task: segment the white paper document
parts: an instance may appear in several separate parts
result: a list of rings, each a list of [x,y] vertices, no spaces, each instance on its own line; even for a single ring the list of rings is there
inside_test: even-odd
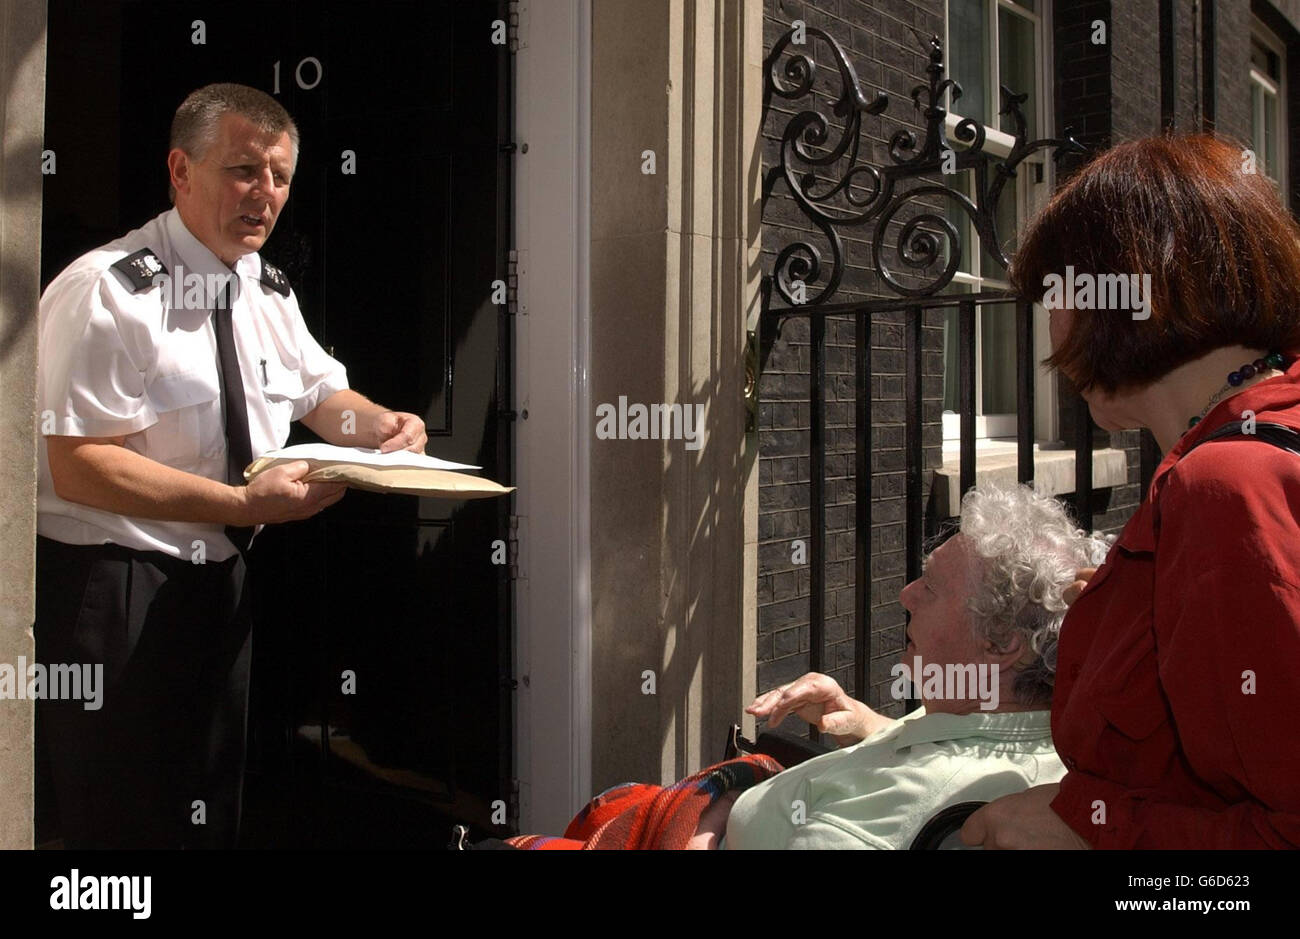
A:
[[[385,467],[409,467],[445,470],[479,469],[482,467],[448,461],[406,450],[400,450],[384,453],[376,449],[338,446],[321,443],[308,443],[266,452],[260,455],[260,459],[294,459],[352,463]]]

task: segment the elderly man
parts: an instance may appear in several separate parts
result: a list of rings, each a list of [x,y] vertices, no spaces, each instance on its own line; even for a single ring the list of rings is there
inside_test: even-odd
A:
[[[912,677],[923,707],[899,720],[888,719],[846,695],[830,677],[814,673],[759,697],[747,710],[774,726],[792,711],[830,735],[843,749],[809,760],[739,794],[730,808],[724,797],[701,820],[694,847],[710,847],[724,830],[726,848],[907,848],[927,820],[945,806],[964,801],[984,801],[1059,779],[1065,771],[1053,748],[1049,725],[1056,639],[1077,570],[1100,561],[1109,545],[1076,530],[1059,504],[1024,487],[970,491],[963,499],[959,531],[928,557],[922,577],[908,584],[899,596],[910,617],[902,659],[893,674]],[[903,685],[897,680],[891,690],[898,695]]]
[[[39,411],[43,437],[39,452],[36,643],[40,661],[103,666],[102,709],[86,709],[80,701],[42,700],[38,728],[50,756],[64,840],[68,847],[230,847],[237,841],[243,769],[251,630],[243,555],[261,525],[310,517],[343,497],[341,485],[304,483],[305,462],[273,469],[246,486],[241,471],[259,453],[285,445],[291,420],[300,420],[331,444],[422,451],[427,438],[420,417],[383,408],[349,389],[345,370],[309,335],[287,277],[258,256],[288,198],[298,155],[298,131],[286,111],[270,96],[249,87],[218,83],[191,93],[175,112],[167,161],[173,207],[140,228],[73,261],[46,289],[40,305]]]
[[[908,847],[926,821],[945,806],[964,801],[985,801],[1059,779],[1066,772],[1053,747],[1049,723],[1057,636],[1069,601],[1083,585],[1075,579],[1103,557],[1109,544],[1076,530],[1060,504],[1021,486],[971,491],[963,498],[959,532],[928,556],[923,576],[906,586],[899,599],[911,614],[906,645],[891,691],[906,697],[906,678],[914,679],[923,707],[895,721],[850,698],[830,676],[813,673],[758,697],[746,710],[774,726],[794,712],[829,735],[843,748],[784,770],[767,756],[751,755],[710,767],[672,787],[626,783],[599,794],[570,824],[563,838],[529,835],[508,839],[511,846],[533,850],[586,848],[875,849]]]

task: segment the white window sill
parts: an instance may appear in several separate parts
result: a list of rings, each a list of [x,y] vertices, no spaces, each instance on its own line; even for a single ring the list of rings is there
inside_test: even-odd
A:
[[[976,440],[976,487],[993,482],[1013,486],[1017,480],[1017,446],[1014,438],[987,438]],[[1075,454],[1073,449],[1042,450],[1034,444],[1034,487],[1040,493],[1054,496],[1075,492]],[[957,441],[945,441],[942,450],[943,464],[935,470],[933,498],[937,507],[947,506],[947,517],[957,517],[960,511],[960,449]],[[1113,448],[1093,449],[1092,484],[1094,489],[1113,487],[1127,483],[1127,463],[1125,451]]]

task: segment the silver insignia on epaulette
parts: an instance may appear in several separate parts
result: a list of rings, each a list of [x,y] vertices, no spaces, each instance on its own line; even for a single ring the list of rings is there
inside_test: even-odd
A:
[[[144,256],[132,259],[130,263],[140,276],[148,278],[153,276],[162,270],[162,264],[152,255],[144,255]]]

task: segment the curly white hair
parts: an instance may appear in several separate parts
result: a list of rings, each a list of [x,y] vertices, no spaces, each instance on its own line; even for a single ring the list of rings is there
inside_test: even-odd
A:
[[[1022,483],[1012,487],[993,484],[967,492],[962,499],[959,529],[974,560],[968,604],[975,634],[1004,649],[1018,634],[1035,653],[1034,661],[1019,667],[1013,687],[1017,702],[1026,705],[1049,705],[1052,697],[1059,632],[1068,607],[1061,595],[1075,580],[1078,568],[1101,565],[1116,536],[1090,535],[1076,526],[1061,503]]]

